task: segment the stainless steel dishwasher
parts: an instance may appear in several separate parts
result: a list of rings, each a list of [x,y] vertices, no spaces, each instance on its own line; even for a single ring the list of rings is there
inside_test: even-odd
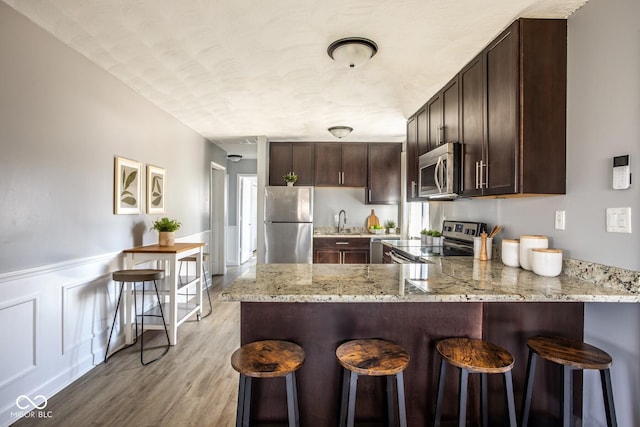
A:
[[[400,237],[381,236],[379,237],[372,237],[370,241],[370,264],[379,264],[383,263],[383,245],[382,240],[400,240]]]

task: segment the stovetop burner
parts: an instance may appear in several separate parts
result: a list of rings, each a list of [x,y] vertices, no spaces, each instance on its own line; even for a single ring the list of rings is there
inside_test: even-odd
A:
[[[395,241],[392,246],[394,253],[411,262],[420,262],[420,259],[425,257],[446,256],[473,256],[473,238],[486,231],[486,224],[479,222],[445,220],[443,223],[442,234],[443,237],[442,246],[428,246],[424,244],[419,240],[403,240]]]

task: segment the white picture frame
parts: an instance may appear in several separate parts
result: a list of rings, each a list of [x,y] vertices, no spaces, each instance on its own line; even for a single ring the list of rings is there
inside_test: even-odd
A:
[[[147,185],[147,192],[146,205],[147,213],[152,214],[165,213],[166,176],[166,170],[163,168],[151,165],[147,165],[147,173],[146,177]]]
[[[141,214],[141,163],[136,161],[120,157],[115,157],[114,174],[114,214]]]

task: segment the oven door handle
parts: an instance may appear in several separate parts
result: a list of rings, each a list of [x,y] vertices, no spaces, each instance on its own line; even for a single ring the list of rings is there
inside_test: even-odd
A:
[[[390,257],[393,263],[398,264],[406,264],[410,263],[410,261],[404,258],[402,258],[398,256],[393,252],[391,252],[390,255]]]
[[[443,247],[446,246],[454,249],[461,250],[465,252],[469,252],[469,255],[473,255],[473,251],[472,246],[467,245],[458,243],[456,243],[450,240],[445,240],[447,241],[443,242]]]

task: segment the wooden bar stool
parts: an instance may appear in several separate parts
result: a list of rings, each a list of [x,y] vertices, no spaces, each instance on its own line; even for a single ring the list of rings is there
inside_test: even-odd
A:
[[[110,343],[124,289],[125,283],[133,283],[134,314],[135,322],[135,338],[132,344],[126,346],[116,351],[117,352],[132,345],[136,344],[138,337],[138,316],[141,319],[141,323],[142,335],[140,335],[140,360],[143,365],[147,365],[163,357],[169,350],[170,344],[168,331],[157,286],[157,280],[162,280],[165,276],[164,270],[148,269],[132,269],[130,270],[120,270],[112,273],[112,278],[114,282],[121,282],[120,289],[115,312],[105,354],[104,362],[107,362]],[[144,351],[144,321],[145,317],[156,317],[161,318],[167,340],[167,346],[164,352],[159,356],[145,363],[143,355]],[[145,282],[153,282],[156,296],[160,313],[159,315],[142,313],[139,316],[137,312],[136,283],[142,282],[142,305],[141,312],[144,308]]]
[[[234,369],[240,373],[236,425],[238,427],[248,427],[250,422],[251,390],[251,384],[252,378],[266,378],[285,377],[286,383],[288,419],[290,427],[299,426],[299,415],[295,372],[303,365],[305,358],[304,350],[296,344],[286,341],[266,340],[245,344],[231,355],[231,363]]]
[[[410,359],[409,355],[404,348],[392,342],[378,339],[365,339],[345,342],[336,349],[336,357],[343,368],[343,385],[340,418],[340,427],[354,426],[357,382],[359,375],[376,376],[386,376],[386,386],[388,423],[391,427],[394,423],[395,413],[393,406],[393,376],[396,380],[399,418],[401,427],[407,426],[403,376],[403,372],[408,365]]]
[[[508,351],[494,344],[482,340],[462,337],[445,339],[437,343],[436,348],[441,357],[434,426],[440,427],[446,369],[447,363],[460,368],[459,413],[459,427],[466,426],[467,389],[469,373],[481,373],[481,394],[482,420],[483,426],[488,427],[488,410],[487,399],[488,395],[487,374],[493,374],[502,373],[504,377],[510,425],[512,427],[516,427],[516,418],[511,370],[514,364],[514,358]]]
[[[206,263],[209,259],[209,253],[202,253],[202,285],[206,291],[209,304],[209,311],[204,315],[198,315],[198,319],[204,318],[208,316],[212,313],[212,305],[210,293],[209,288],[209,278],[205,267]],[[194,255],[192,256],[187,256],[178,260],[180,261],[179,276],[180,276],[182,268],[182,264],[185,262],[191,262],[196,263],[198,258]],[[188,273],[188,266],[187,268],[187,275]]]
[[[572,374],[574,370],[599,370],[600,374],[607,422],[608,427],[617,426],[610,372],[612,361],[611,356],[602,350],[586,343],[568,338],[543,336],[537,336],[528,339],[527,343],[529,350],[523,407],[523,417],[521,425],[526,427],[528,423],[536,362],[538,357],[563,366],[563,427],[571,426],[572,409]]]

